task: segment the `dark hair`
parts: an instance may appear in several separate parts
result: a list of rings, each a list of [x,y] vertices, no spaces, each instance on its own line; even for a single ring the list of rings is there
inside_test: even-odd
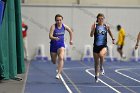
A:
[[[121,25],[117,25],[117,30],[120,30],[121,29]]]
[[[97,18],[96,16],[97,20],[100,16],[104,18],[105,18],[104,14],[102,13],[98,13]],[[98,20],[95,21],[98,22]]]
[[[61,17],[63,20],[63,16],[59,14],[58,13],[55,17],[55,22],[57,17]]]
[[[117,25],[117,28],[121,28],[121,25]]]

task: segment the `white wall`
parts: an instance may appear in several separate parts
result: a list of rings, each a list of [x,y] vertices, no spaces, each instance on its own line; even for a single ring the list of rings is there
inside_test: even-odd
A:
[[[140,0],[80,0],[80,4],[83,4],[88,5],[86,4],[91,5],[109,5],[113,6],[116,5],[114,6],[118,5],[116,6],[125,5],[140,5]]]
[[[37,3],[40,4],[38,3],[43,4],[43,3],[50,4],[72,4],[77,3],[77,0],[25,0],[25,3],[29,3],[34,4],[32,3]]]
[[[82,5],[112,5],[112,6],[116,5],[114,6],[118,5],[116,6],[120,5],[118,6],[123,5],[140,5],[140,0],[25,0],[25,3],[32,4],[36,3],[39,4],[39,3],[44,4],[44,3],[47,4],[78,4],[78,3]]]
[[[80,59],[82,55],[78,52],[84,52],[84,45],[86,44],[90,44],[91,46],[93,42],[93,38],[90,38],[89,35],[91,26],[94,21],[96,21],[96,15],[100,12],[104,13],[106,18],[106,22],[111,26],[112,33],[113,33],[115,38],[117,39],[117,36],[118,34],[116,30],[116,26],[117,24],[121,24],[126,31],[127,36],[126,37],[126,43],[124,49],[126,56],[130,57],[131,53],[132,46],[134,46],[136,38],[137,35],[140,28],[140,23],[139,25],[140,19],[139,20],[140,14],[140,8],[138,7],[105,7],[77,6],[39,6],[26,5],[22,6],[22,15],[25,21],[29,26],[28,35],[28,49],[30,57],[31,58],[34,56],[35,52],[35,50],[39,44],[44,44],[45,46],[45,52],[46,54],[50,59],[49,54],[49,43],[50,41],[48,36],[50,27],[55,21],[54,20],[54,16],[59,13],[60,14],[62,14],[64,18],[63,22],[72,28],[74,32],[74,37],[73,39],[74,43],[72,51],[72,59]],[[118,57],[118,53],[116,51],[116,47],[113,48],[114,56],[117,57]],[[68,33],[66,33],[66,42],[68,45],[69,38]],[[111,40],[109,36],[108,38],[108,45],[112,44],[111,43]]]

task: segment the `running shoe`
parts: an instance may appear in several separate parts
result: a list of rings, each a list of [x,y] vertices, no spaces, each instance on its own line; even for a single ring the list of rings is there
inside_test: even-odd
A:
[[[100,74],[103,75],[105,75],[105,72],[103,66],[100,70]]]
[[[98,76],[95,76],[95,82],[98,83],[99,81],[99,80]]]
[[[60,79],[60,74],[57,74],[56,77],[56,79]]]

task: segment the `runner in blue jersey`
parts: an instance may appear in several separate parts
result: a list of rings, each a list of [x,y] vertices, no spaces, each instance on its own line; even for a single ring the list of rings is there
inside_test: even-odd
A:
[[[109,35],[110,35],[112,39],[112,43],[114,44],[114,40],[116,39],[114,39],[112,34],[110,30],[110,27],[105,24],[104,21],[104,14],[100,13],[97,15],[97,24],[95,23],[93,24],[91,29],[90,36],[92,37],[94,36],[93,52],[93,53],[95,64],[95,82],[96,82],[100,81],[98,79],[100,74],[103,75],[105,74],[103,67],[104,59],[106,55],[107,51],[107,33],[109,33]]]
[[[58,71],[56,77],[58,79],[60,79],[60,76],[63,69],[64,61],[65,48],[64,39],[65,30],[69,32],[70,40],[69,42],[71,46],[73,44],[72,39],[72,30],[66,25],[62,23],[63,18],[62,15],[58,14],[55,16],[55,21],[56,23],[52,25],[50,29],[49,38],[51,39],[50,44],[50,48],[51,62],[52,60],[53,64],[56,64],[57,57],[58,55],[58,68],[57,66]]]

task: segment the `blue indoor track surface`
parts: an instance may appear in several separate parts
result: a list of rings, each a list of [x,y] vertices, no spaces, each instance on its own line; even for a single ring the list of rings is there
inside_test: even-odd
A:
[[[105,75],[99,77],[100,79],[98,83],[95,83],[94,76],[94,62],[90,62],[72,61],[66,61],[64,67],[62,75],[61,80],[59,80],[55,78],[56,74],[56,65],[52,64],[50,61],[45,62],[37,61],[31,61],[27,77],[24,93],[140,93],[140,63],[138,62],[117,62],[119,61],[113,62],[105,62],[104,67],[105,71]]]

